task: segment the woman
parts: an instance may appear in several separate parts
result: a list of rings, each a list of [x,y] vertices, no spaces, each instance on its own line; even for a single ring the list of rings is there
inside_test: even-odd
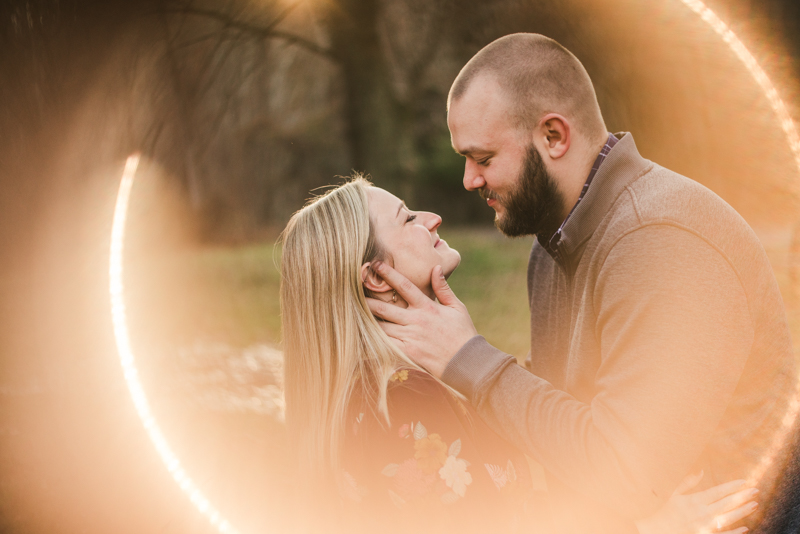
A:
[[[460,395],[408,359],[386,335],[366,304],[366,295],[405,307],[405,301],[369,267],[375,260],[387,261],[433,299],[430,272],[439,264],[448,277],[460,263],[460,255],[437,236],[441,218],[433,213],[410,211],[401,200],[358,176],[312,201],[293,216],[283,234],[281,301],[285,360],[286,419],[302,485],[317,509],[323,509],[327,530],[335,523],[351,532],[355,524],[367,531],[415,530],[432,531],[531,531],[531,523],[546,529],[546,498],[533,491],[528,463],[524,455],[489,429]],[[753,511],[739,481],[687,496],[681,494],[700,480],[688,480],[661,511],[637,524],[641,534],[690,532],[713,519],[719,531]],[[331,513],[341,514],[331,521]],[[726,531],[739,534],[743,529]]]

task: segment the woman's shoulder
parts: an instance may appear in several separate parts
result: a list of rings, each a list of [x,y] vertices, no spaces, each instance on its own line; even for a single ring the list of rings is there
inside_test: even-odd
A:
[[[411,368],[400,368],[393,373],[389,379],[388,388],[390,392],[399,388],[409,390],[416,391],[422,388],[423,390],[427,388],[437,390],[444,387],[433,376],[422,370]]]
[[[369,399],[362,395],[357,395],[351,402],[350,412],[355,416],[354,434],[361,434],[362,429],[375,438],[382,433],[392,436],[404,438],[409,434],[407,429],[423,420],[433,422],[436,426],[457,427],[463,425],[465,418],[471,418],[470,410],[465,403],[461,401],[455,393],[427,372],[412,368],[399,368],[391,375],[388,381],[386,395],[387,420],[373,403],[377,399],[373,397]]]
[[[466,407],[455,393],[431,375],[424,371],[410,368],[398,369],[390,378],[387,391],[387,400],[390,417],[399,411],[403,412],[416,407],[420,407],[429,411],[435,407],[439,409],[446,408],[457,408],[459,413],[467,413]]]
[[[361,511],[370,502],[379,507],[381,500],[386,507],[382,510],[404,510],[406,519],[415,515],[427,521],[444,520],[457,524],[477,526],[481,519],[494,512],[507,519],[523,509],[522,503],[530,486],[527,466],[520,453],[498,438],[457,395],[432,376],[418,369],[399,369],[390,377],[387,395],[389,422],[376,412],[359,412],[350,431],[351,443],[357,447],[349,450],[344,464],[354,501],[361,502]]]

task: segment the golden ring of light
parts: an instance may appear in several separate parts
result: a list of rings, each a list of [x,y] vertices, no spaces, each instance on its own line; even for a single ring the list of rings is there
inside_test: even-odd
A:
[[[136,411],[143,424],[148,435],[171,476],[199,511],[223,534],[236,534],[237,530],[216,510],[185,471],[176,455],[169,445],[157,423],[151,410],[136,367],[127,326],[123,279],[123,251],[127,210],[135,173],[140,159],[139,154],[133,154],[127,160],[117,198],[112,228],[109,269],[109,287],[114,335],[126,383],[134,403]]]
[[[123,254],[126,218],[131,189],[140,157],[138,153],[127,158],[117,198],[112,227],[109,268],[109,288],[113,329],[119,357],[125,379],[137,413],[149,437],[171,476],[198,510],[221,534],[237,534],[237,530],[228,522],[203,494],[186,472],[161,431],[151,410],[137,371],[127,325],[123,278]],[[800,138],[790,115],[772,82],[746,47],[719,17],[700,0],[681,0],[717,33],[745,66],[763,91],[779,120],[795,159],[795,163],[800,171]],[[797,389],[789,404],[781,426],[768,450],[747,478],[750,483],[755,484],[769,468],[786,441],[800,410],[800,380],[798,380]],[[713,524],[701,531],[705,534],[713,531]],[[794,184],[795,193],[799,188]]]

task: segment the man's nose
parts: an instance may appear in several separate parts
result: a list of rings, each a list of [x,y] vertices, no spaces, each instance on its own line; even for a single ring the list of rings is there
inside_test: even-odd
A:
[[[463,183],[465,190],[472,191],[482,188],[486,183],[482,174],[482,168],[475,162],[468,158],[466,159]]]

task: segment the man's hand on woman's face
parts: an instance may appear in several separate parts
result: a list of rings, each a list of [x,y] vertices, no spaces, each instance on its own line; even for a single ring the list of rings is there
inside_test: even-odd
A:
[[[448,363],[463,345],[477,333],[466,308],[450,289],[444,277],[440,266],[434,267],[432,274],[432,286],[439,303],[433,301],[401,274],[383,262],[373,262],[373,268],[408,304],[408,308],[403,309],[375,299],[366,299],[373,314],[385,321],[381,325],[385,331],[412,360],[436,376],[441,377]]]

